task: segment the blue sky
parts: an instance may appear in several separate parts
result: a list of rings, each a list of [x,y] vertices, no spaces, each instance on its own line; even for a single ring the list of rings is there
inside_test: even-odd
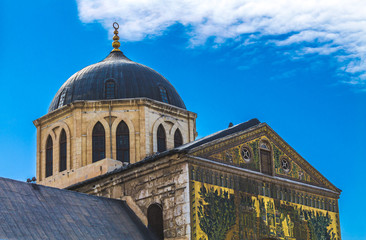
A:
[[[320,6],[315,6],[315,1],[308,1],[309,6],[296,6],[291,3],[285,8],[286,1],[278,1],[278,6],[272,8],[270,1],[255,1],[262,3],[247,6],[247,1],[233,1],[224,6],[212,8],[205,0],[199,4],[188,1],[181,1],[182,5],[171,2],[166,6],[159,1],[111,1],[62,1],[58,0],[14,1],[6,0],[0,2],[0,77],[2,85],[0,97],[2,111],[0,134],[0,176],[22,180],[35,175],[36,129],[31,122],[47,113],[48,106],[57,90],[72,74],[86,66],[102,60],[111,51],[112,21],[119,20],[121,28],[121,49],[130,59],[153,68],[166,77],[177,89],[189,110],[198,113],[197,128],[200,137],[226,128],[230,122],[236,124],[255,118],[267,123],[299,153],[333,183],[343,191],[339,202],[343,239],[366,239],[362,218],[366,213],[361,201],[366,197],[363,177],[366,166],[365,136],[366,132],[366,111],[365,58],[366,34],[363,17],[366,7],[361,1],[352,0],[353,6],[346,6],[340,1],[321,1]]]

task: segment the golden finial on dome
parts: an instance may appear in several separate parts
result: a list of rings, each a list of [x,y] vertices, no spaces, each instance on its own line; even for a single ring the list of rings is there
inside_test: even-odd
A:
[[[114,32],[115,36],[114,34],[113,39],[114,40],[112,44],[112,45],[114,49],[111,51],[120,51],[119,46],[120,48],[120,42],[118,40],[120,39],[118,35],[119,24],[116,22],[113,23],[113,28],[115,29]]]

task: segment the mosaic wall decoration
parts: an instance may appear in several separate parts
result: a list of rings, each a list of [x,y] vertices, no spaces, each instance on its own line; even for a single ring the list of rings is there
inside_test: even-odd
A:
[[[273,149],[273,153],[275,172],[276,175],[283,176],[290,178],[291,178],[308,182],[312,182],[310,175],[308,174],[294,161],[282,151],[273,143],[271,143],[272,149]],[[287,171],[286,170],[283,166],[283,161],[287,161],[286,160],[288,161],[289,167]]]
[[[258,147],[259,139],[254,140],[228,149],[210,156],[209,157],[213,159],[233,165],[245,168],[256,171],[260,171],[259,151]],[[245,149],[249,149],[249,158],[244,158],[244,153],[243,155]]]
[[[340,240],[339,220],[337,211],[329,211],[317,208],[256,194],[249,193],[228,187],[224,187],[193,180],[191,180],[192,239],[205,240],[246,239],[250,240],[261,239],[268,239],[305,240],[309,239],[316,240]]]
[[[255,139],[230,148],[221,151],[208,156],[210,159],[232,165],[260,172],[260,161],[259,146],[260,142],[264,139],[270,143],[272,149],[271,154],[274,166],[275,175],[281,176],[292,179],[312,183],[310,182],[315,182],[306,171],[301,168],[291,157],[287,155],[274,143],[266,138],[260,137]],[[287,168],[283,167],[287,165]]]

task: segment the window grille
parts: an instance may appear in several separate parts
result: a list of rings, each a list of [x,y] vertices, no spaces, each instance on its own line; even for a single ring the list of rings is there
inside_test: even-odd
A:
[[[165,88],[162,86],[159,87],[160,93],[160,94],[162,102],[169,103],[168,98],[167,92]]]
[[[240,155],[241,153],[241,156],[243,159],[245,163],[249,163],[251,160],[251,153],[249,149],[250,148],[248,148],[243,145],[241,148]]]
[[[265,150],[270,150],[269,144],[266,142],[262,141],[261,143],[260,141],[260,148],[267,149]]]
[[[105,84],[105,95],[106,99],[114,99],[115,97],[115,82],[112,80],[108,80]]]

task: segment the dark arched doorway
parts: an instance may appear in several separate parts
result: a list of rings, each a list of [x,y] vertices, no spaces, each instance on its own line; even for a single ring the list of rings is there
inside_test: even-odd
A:
[[[148,229],[153,233],[154,233],[157,238],[163,240],[164,238],[163,219],[163,213],[161,205],[157,204],[154,204],[150,205],[147,211],[148,225]]]

